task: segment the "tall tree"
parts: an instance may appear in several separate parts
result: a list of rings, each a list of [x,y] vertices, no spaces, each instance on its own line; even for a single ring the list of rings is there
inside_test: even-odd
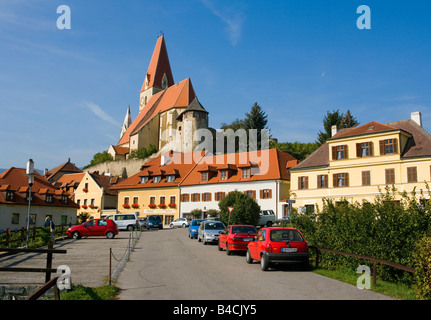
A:
[[[324,144],[327,139],[331,138],[332,134],[332,125],[336,125],[338,129],[343,128],[349,128],[357,126],[359,123],[349,110],[345,114],[341,113],[338,108],[338,110],[331,111],[333,112],[328,111],[323,120],[324,131],[320,131],[316,142],[320,145]]]
[[[355,117],[353,117],[350,111],[351,110],[347,110],[342,119],[341,126],[341,128],[351,128],[357,126],[359,123]]]
[[[250,113],[246,113],[246,117],[243,121],[244,125],[244,129],[246,129],[248,133],[249,143],[250,147],[250,129],[257,129],[257,149],[260,150],[262,146],[261,141],[262,134],[262,130],[268,130],[267,125],[268,121],[267,116],[260,106],[256,101],[251,109]],[[269,132],[268,135],[269,138]]]

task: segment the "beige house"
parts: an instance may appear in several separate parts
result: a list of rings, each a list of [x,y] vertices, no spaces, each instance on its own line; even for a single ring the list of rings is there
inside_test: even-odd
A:
[[[332,137],[316,151],[305,160],[290,170],[291,174],[292,197],[297,202],[293,205],[301,212],[308,210],[322,210],[323,198],[333,199],[337,201],[344,199],[353,202],[366,200],[372,202],[379,193],[379,189],[384,193],[386,186],[394,187],[400,192],[418,190],[425,190],[431,179],[431,135],[422,128],[421,114],[416,112],[411,114],[411,119],[383,124],[374,121],[361,126],[337,131],[335,127]],[[398,194],[397,198],[402,199]]]
[[[109,175],[101,175],[97,172],[85,172],[78,186],[75,191],[74,197],[75,201],[80,207],[77,213],[78,215],[87,213],[90,218],[99,218],[108,214],[117,213],[117,191],[110,188],[121,180],[120,178]]]

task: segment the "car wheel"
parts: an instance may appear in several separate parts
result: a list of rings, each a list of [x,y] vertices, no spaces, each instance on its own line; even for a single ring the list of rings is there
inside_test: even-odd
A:
[[[106,234],[106,238],[111,239],[112,239],[116,236],[115,235],[112,231],[108,231]]]
[[[261,257],[261,267],[262,271],[267,271],[269,266],[269,262],[265,254],[264,253]]]
[[[131,225],[130,224],[127,228],[128,231],[133,231],[134,229],[135,228]]]
[[[251,255],[248,249],[247,248],[246,257],[246,261],[248,264],[252,264],[253,262],[253,258],[252,260]]]
[[[272,221],[268,221],[266,225],[267,227],[271,227],[272,225]]]
[[[226,243],[226,253],[227,255],[231,255],[231,251],[229,249],[228,243]]]
[[[72,234],[72,238],[75,239],[80,239],[81,237],[78,231],[74,231]]]
[[[186,224],[184,222],[182,225],[182,228],[185,228],[186,226]]]
[[[222,251],[223,250],[220,245],[220,240],[218,243],[218,251]]]

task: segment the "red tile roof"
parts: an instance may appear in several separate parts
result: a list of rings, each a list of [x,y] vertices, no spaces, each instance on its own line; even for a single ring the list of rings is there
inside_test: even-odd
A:
[[[28,204],[26,197],[26,193],[29,189],[28,182],[28,178],[26,175],[26,169],[11,167],[0,175],[0,201],[1,204]],[[32,205],[71,207],[78,208],[76,204],[69,199],[67,204],[65,204],[61,201],[61,197],[56,197],[57,194],[58,196],[65,195],[69,196],[69,193],[65,192],[58,193],[62,190],[55,189],[53,185],[44,177],[36,172],[34,178],[34,183],[31,189],[34,201],[33,200]],[[9,191],[13,191],[14,195],[13,201],[6,201],[6,193]],[[53,195],[53,203],[46,203],[45,198],[47,194]]]
[[[152,96],[146,105],[141,111],[129,127],[118,143],[118,146],[128,143],[130,139],[130,136],[136,133],[155,116],[172,108],[187,108],[196,97],[190,78],[184,80]]]
[[[157,40],[150,63],[148,68],[147,75],[149,81],[148,88],[155,87],[162,88],[162,80],[165,73],[168,81],[168,86],[174,85],[174,80],[173,78],[169,60],[165,42],[163,34]],[[141,90],[142,93],[145,89],[145,79]]]

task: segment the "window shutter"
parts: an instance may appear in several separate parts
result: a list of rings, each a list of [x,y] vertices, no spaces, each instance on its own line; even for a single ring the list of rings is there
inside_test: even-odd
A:
[[[345,157],[343,158],[348,159],[349,159],[348,146],[349,145],[345,145],[344,148],[345,152],[344,153]]]
[[[385,155],[385,144],[384,140],[380,140],[382,141],[379,141],[380,151],[380,155]]]
[[[256,190],[254,190],[253,189],[252,194],[253,199],[256,199]]]
[[[362,150],[361,143],[357,143],[356,146],[356,157],[362,157]]]
[[[305,177],[304,186],[305,189],[308,189],[308,177],[309,176]]]
[[[370,150],[370,156],[373,156],[374,155],[373,146],[373,142],[369,142]]]
[[[349,173],[345,173],[345,187],[349,187]]]
[[[337,160],[337,151],[336,147],[332,147],[332,160]]]
[[[269,189],[269,198],[272,199],[272,189]]]
[[[301,177],[298,177],[298,190],[301,190],[302,189],[301,184]]]
[[[393,139],[393,147],[394,153],[398,153],[398,139]]]
[[[338,174],[333,174],[333,186],[334,188],[338,187],[338,183],[337,185],[338,179]]]
[[[327,188],[328,188],[329,181],[328,180],[328,175],[323,175],[324,181],[324,187]]]
[[[263,199],[264,195],[264,190],[260,190],[260,199]]]

